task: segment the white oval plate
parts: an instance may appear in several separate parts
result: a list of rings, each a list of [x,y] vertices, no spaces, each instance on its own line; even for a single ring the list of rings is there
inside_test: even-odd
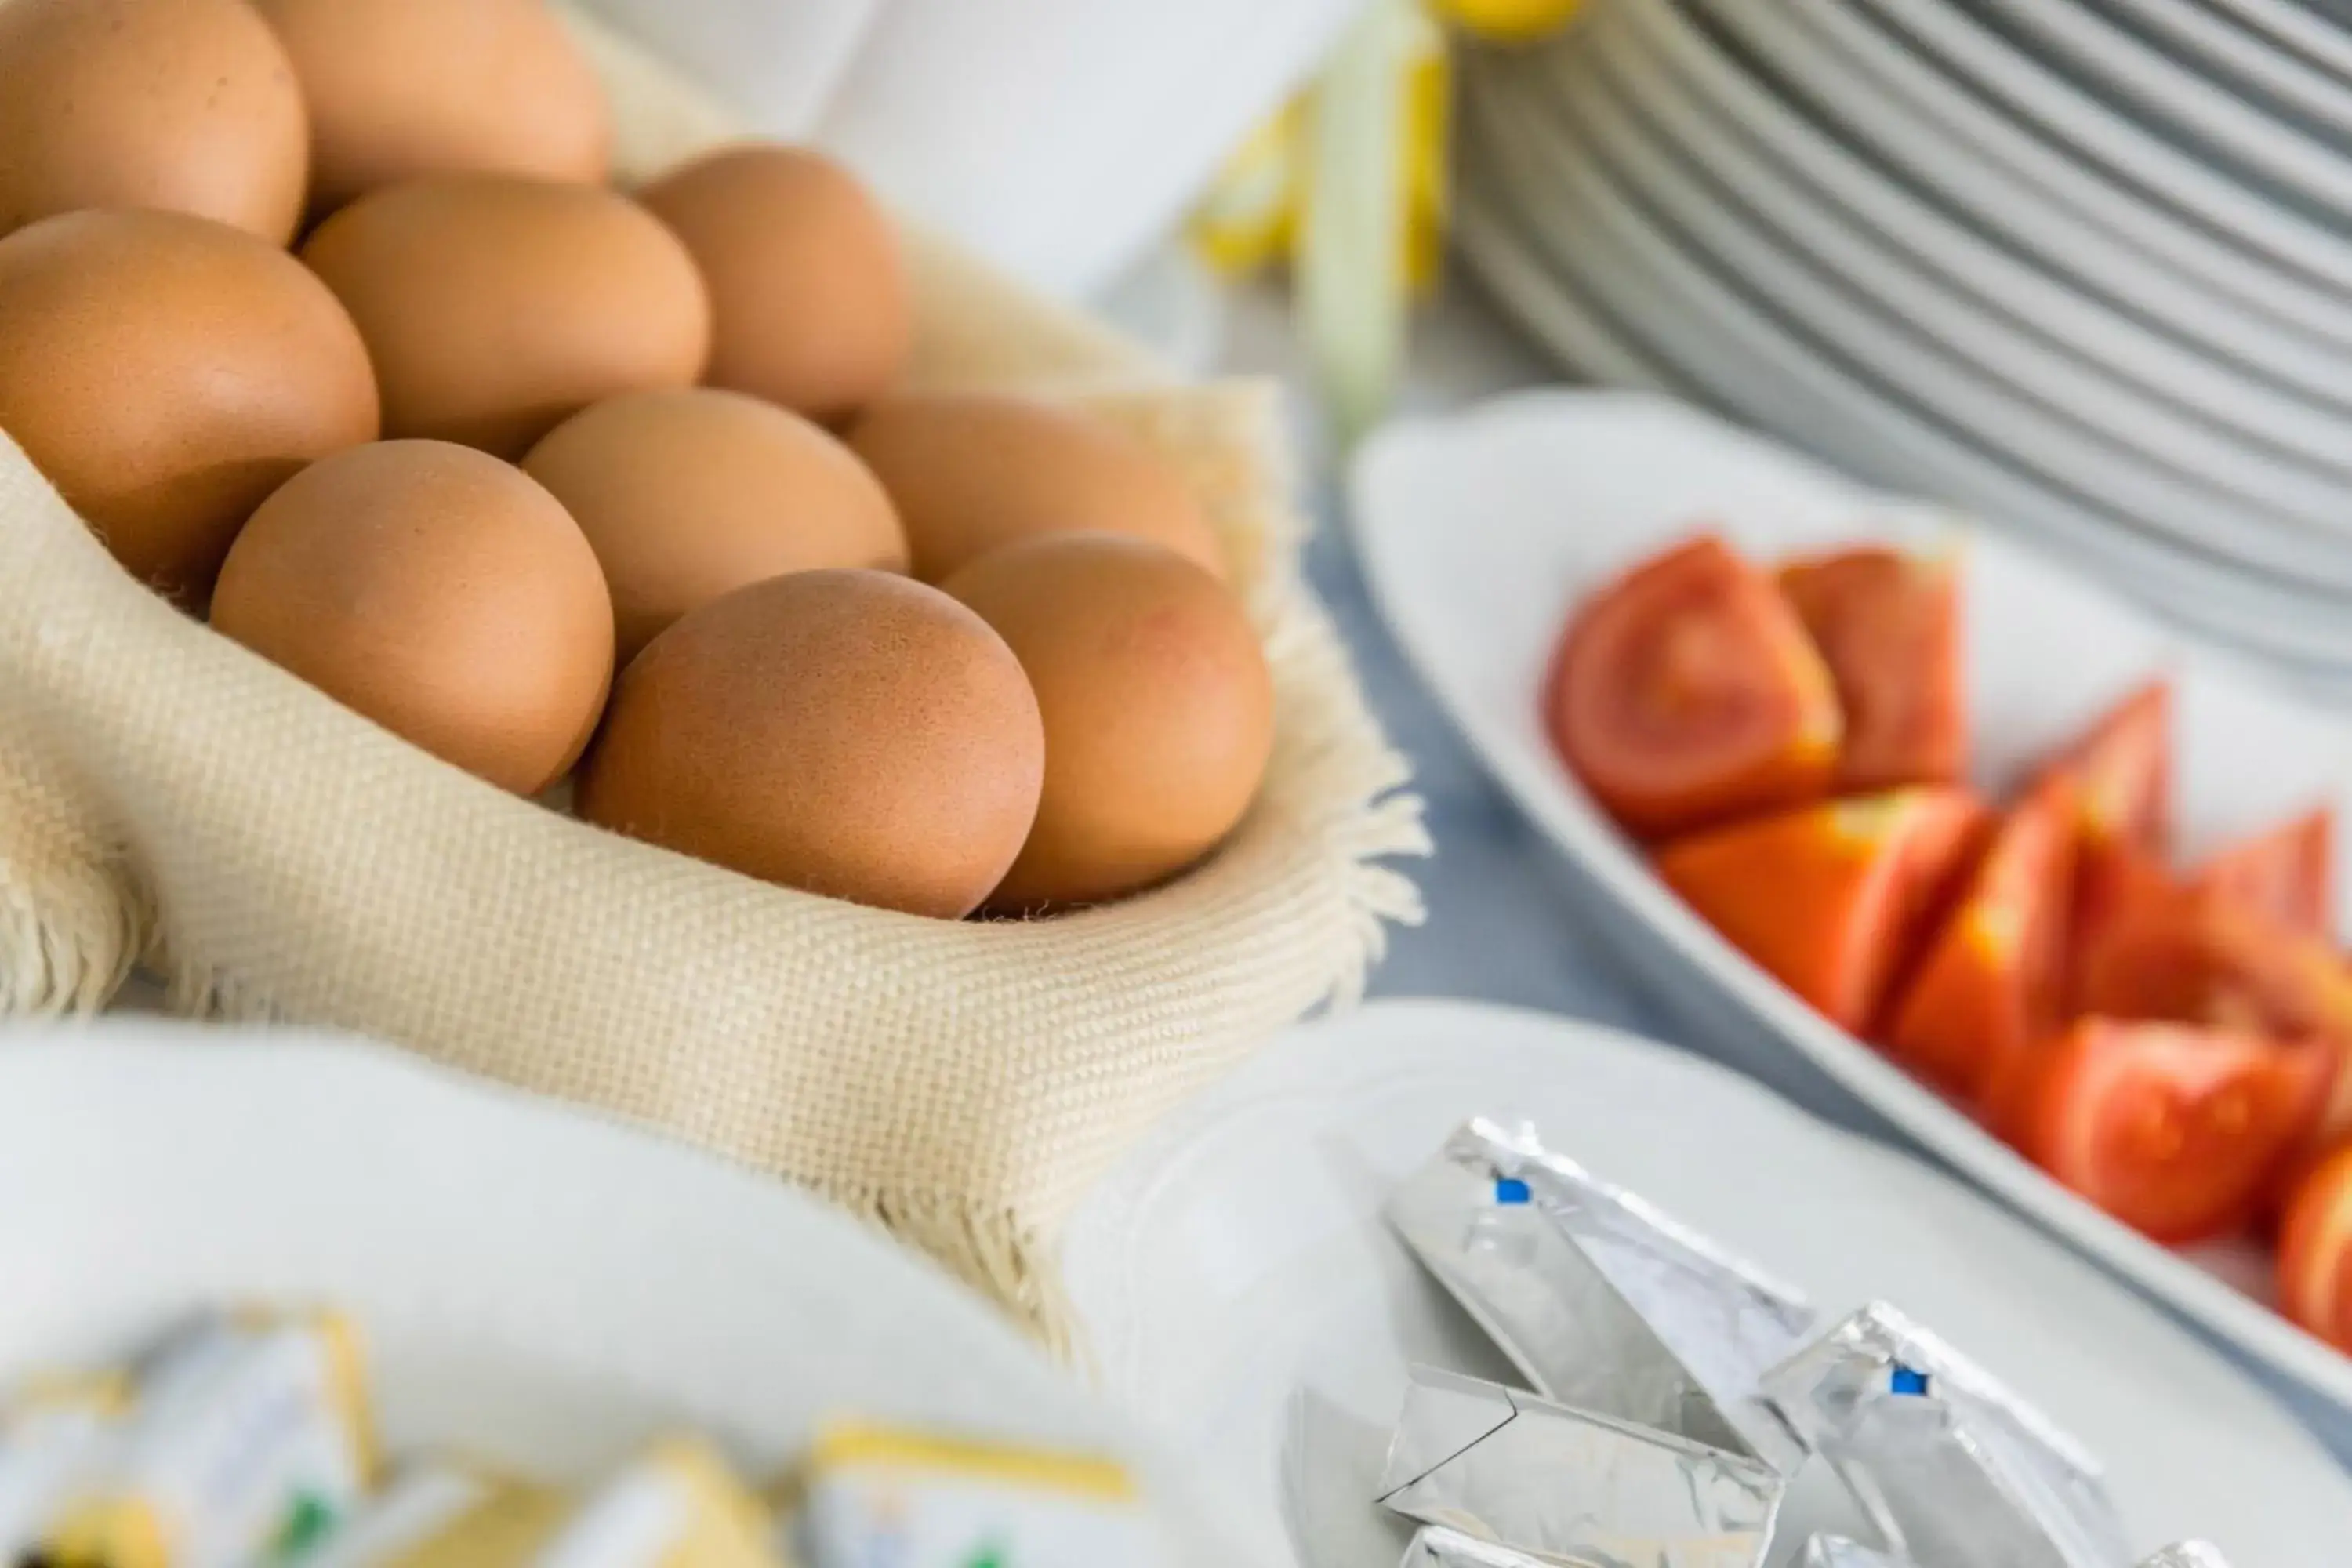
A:
[[[394,1451],[453,1443],[536,1473],[581,1474],[608,1464],[655,1429],[684,1424],[722,1436],[756,1474],[793,1459],[816,1420],[840,1413],[1129,1456],[1184,1531],[1188,1563],[1230,1562],[1187,1483],[977,1299],[875,1232],[786,1187],[640,1131],[425,1068],[394,1051],[303,1033],[208,1030],[143,1019],[108,1021],[80,1031],[0,1033],[0,1385],[38,1367],[120,1355],[198,1304],[238,1300],[330,1301],[356,1312],[370,1340]]]
[[[2163,1315],[2030,1226],[1927,1167],[1814,1120],[1735,1075],[1659,1044],[1537,1014],[1454,1003],[1387,1003],[1291,1032],[1161,1128],[1089,1195],[1065,1242],[1066,1278],[1112,1389],[1226,1480],[1255,1538],[1289,1541],[1303,1568],[1361,1568],[1395,1562],[1402,1539],[1369,1502],[1409,1361],[1429,1361],[1509,1379],[1478,1333],[1423,1277],[1378,1216],[1383,1196],[1468,1115],[1531,1120],[1554,1147],[1640,1193],[1807,1290],[1831,1314],[1878,1297],[1906,1307],[1988,1363],[2102,1456],[2134,1542],[2147,1548],[2191,1532],[2215,1538],[2240,1568],[2314,1568],[2352,1512],[2352,1481],[2250,1382]],[[1789,1508],[1792,1538],[1831,1501],[1808,1476]]]
[[[1804,1058],[1943,1158],[2232,1341],[2352,1405],[2352,1363],[2185,1258],[2151,1244],[2067,1193],[1862,1042],[1830,1025],[1727,942],[1666,889],[1556,758],[1538,722],[1538,686],[1556,638],[1579,596],[1706,520],[1758,557],[1858,539],[1948,540],[1957,526],[1948,516],[1865,490],[1805,459],[1673,402],[1640,394],[1556,391],[1518,394],[1459,416],[1392,424],[1363,447],[1351,472],[1352,519],[1371,595],[1402,647],[1480,757],[1557,848],[1622,950],[1665,1002],[1729,1049]],[[1997,789],[2150,673],[2169,672],[2177,682],[2179,827],[2189,856],[2322,797],[2352,816],[2352,727],[2263,686],[2231,659],[2170,634],[2107,591],[1993,533],[1969,532],[1966,614],[1977,781]],[[2339,928],[2352,881],[2338,864]]]

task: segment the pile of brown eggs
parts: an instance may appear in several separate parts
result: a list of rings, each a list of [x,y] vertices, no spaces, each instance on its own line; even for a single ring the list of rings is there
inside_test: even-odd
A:
[[[130,570],[230,637],[444,761],[527,795],[574,775],[576,810],[590,821],[783,885],[942,918],[1100,901],[1157,882],[1198,860],[1232,829],[1255,792],[1272,747],[1271,679],[1209,526],[1181,475],[1116,427],[1007,395],[894,392],[912,336],[906,274],[890,223],[854,178],[814,153],[767,142],[727,147],[629,195],[609,188],[606,109],[595,76],[542,0],[0,0],[0,423]]]

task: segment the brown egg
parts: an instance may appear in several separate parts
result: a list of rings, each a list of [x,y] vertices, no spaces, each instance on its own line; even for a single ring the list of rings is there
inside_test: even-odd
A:
[[[603,90],[589,63],[545,0],[255,0],[283,42],[310,103],[312,206],[326,212],[374,187],[429,174],[495,173],[592,184],[603,182],[608,168],[610,132]]]
[[[1160,542],[1222,576],[1225,567],[1217,540],[1182,475],[1143,444],[1105,422],[1011,394],[945,392],[895,395],[877,404],[849,430],[848,442],[889,491],[909,541],[915,576],[939,583],[991,549],[1041,534],[1082,531],[1114,531]]]
[[[308,140],[303,100],[284,49],[245,0],[11,0],[0,6],[0,235],[49,215],[94,207],[152,207],[214,218],[282,246],[292,237],[303,209]]]
[[[426,751],[508,790],[532,795],[563,775],[585,742],[603,704],[613,669],[611,605],[593,552],[560,503],[520,470],[470,448],[442,442],[411,440],[366,445],[320,461],[289,480],[256,511],[223,568],[210,615],[215,627]]]
[[[673,172],[639,193],[642,202],[683,238],[705,275],[713,305],[714,336],[709,379],[713,384],[753,394],[820,421],[837,422],[884,392],[898,377],[912,345],[912,310],[904,266],[889,220],[853,175],[814,152],[770,143],[748,143],[720,150]]]
[[[382,395],[385,435],[453,440],[511,458],[578,408],[626,391],[688,385],[698,379],[709,347],[709,308],[691,258],[664,226],[625,198],[603,189],[503,176],[468,175],[421,180],[380,189],[345,207],[313,232],[300,254],[343,302],[368,343]]]
[[[688,615],[655,640],[620,678],[604,726],[577,778],[576,808],[588,820],[771,881],[887,909],[950,919],[971,911],[1013,862],[1036,807],[1045,752],[1036,703],[1012,652],[976,616],[943,595],[902,577],[872,571],[823,570],[773,578],[736,591]]]
[[[73,213],[44,219],[0,240],[0,422],[131,573],[172,594],[201,599],[243,521],[278,485],[314,458],[375,437],[377,395],[360,335],[331,294],[290,256],[246,232],[184,214],[125,211]]]
[[[1020,857],[987,902],[1007,910],[1101,900],[1142,888],[1187,867],[1219,842],[1244,815],[1264,775],[1273,740],[1273,692],[1264,652],[1237,599],[1195,563],[1151,542],[1113,535],[1068,533],[1013,544],[971,563],[943,586],[1002,634],[1031,679],[1046,734],[1046,770],[1036,821]]]
[[[907,545],[887,496],[867,470],[831,435],[799,416],[744,395],[709,388],[631,394],[593,405],[559,426],[533,448],[522,465],[567,507],[594,548],[612,590],[622,664],[682,615],[740,586],[787,573],[834,566],[905,571]]]

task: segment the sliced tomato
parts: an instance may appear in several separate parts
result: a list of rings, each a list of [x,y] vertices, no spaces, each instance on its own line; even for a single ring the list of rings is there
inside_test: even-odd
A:
[[[1979,1102],[2015,1055],[2056,1027],[2063,1006],[2066,930],[2075,845],[2075,808],[2071,784],[2062,778],[2032,793],[2005,816],[1912,974],[1880,1034],[1893,1055],[1920,1076],[1963,1100]]]
[[[2301,1179],[2288,1201],[2280,1240],[2277,1279],[2281,1310],[2292,1321],[2339,1348],[2352,1353],[2352,1143],[2346,1143],[2314,1164]]]
[[[1880,1007],[1887,986],[1983,817],[1973,796],[1958,788],[1925,786],[1819,805],[1735,824],[1667,845],[1654,862],[1661,878],[1732,942],[1835,1024],[1859,1032]]]
[[[2322,938],[2332,934],[2334,923],[2334,812],[2323,805],[2223,848],[2200,867],[2191,884],[2207,896],[2233,900],[2261,910],[2294,929]]]
[[[2187,891],[2159,859],[2135,843],[2105,837],[2083,836],[2076,845],[2074,900],[2067,938],[2072,950],[2070,992],[2079,989],[2083,955],[2099,946],[2105,932],[2126,915],[2180,899]]]
[[[1885,546],[1865,545],[1794,560],[1780,568],[1779,582],[1829,668],[1843,713],[1844,735],[1835,782],[1840,793],[1860,793],[1914,784],[1955,784],[1966,771],[1968,741],[1958,564],[1949,558],[1915,555]]]
[[[2249,1031],[2315,1048],[2331,1066],[2310,1141],[2333,1142],[2352,1133],[2352,979],[2328,944],[2241,904],[2207,898],[2179,898],[2144,905],[2123,914],[2079,955],[2074,1002],[2083,1012]]]
[[[1549,732],[1564,760],[1604,808],[1633,834],[1654,839],[1824,796],[1836,763],[1842,721],[1830,676],[1787,602],[1770,580],[1712,534],[1703,534],[1646,562],[1593,595],[1573,616],[1555,656],[1543,703]]]
[[[2057,754],[2042,772],[2044,780],[2062,773],[2073,779],[2086,839],[2125,842],[2161,858],[2169,836],[2171,771],[2170,749],[2171,692],[2168,683],[2159,679],[2136,689]]]
[[[2032,1069],[2019,1088],[2013,1131],[2019,1150],[2066,1186],[2153,1239],[2178,1245],[2229,1234],[2246,1226],[2283,1160],[2307,1134],[2334,1066],[2325,1053],[2243,1033],[2087,1016],[2032,1054]]]

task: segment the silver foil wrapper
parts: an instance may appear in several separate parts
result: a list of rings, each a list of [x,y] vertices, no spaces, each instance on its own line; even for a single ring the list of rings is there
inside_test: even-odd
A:
[[[1817,1533],[1809,1540],[1801,1559],[1802,1568],[1918,1568],[1909,1561],[1839,1536]]]
[[[1802,1463],[1804,1447],[1758,1389],[1762,1373],[1797,1352],[1819,1329],[1818,1315],[1803,1298],[1652,1206],[1542,1147],[1531,1131],[1512,1132],[1482,1119],[1459,1128],[1436,1156],[1391,1194],[1387,1212],[1391,1224],[1426,1269],[1453,1295],[1540,1394],[1560,1403],[1758,1458],[1790,1475]]]
[[[1378,1502],[1412,1519],[1556,1562],[1647,1568],[1754,1568],[1768,1545],[1787,1480],[1777,1469],[1754,1458],[1558,1404],[1473,1377],[1416,1366],[1387,1460]]]
[[[2138,1568],[2230,1568],[2229,1563],[2218,1548],[2208,1542],[2193,1540],[2182,1542],[2160,1550],[2145,1560]]]
[[[2127,1568],[2133,1560],[2097,1467],[2075,1442],[1941,1341],[1884,1304],[1873,1303],[1765,1376],[1762,1387],[1798,1433],[1836,1468],[1871,1521],[1895,1551],[1935,1568]]]
[[[1424,1526],[1414,1534],[1399,1568],[1552,1568],[1547,1560],[1439,1526]]]

